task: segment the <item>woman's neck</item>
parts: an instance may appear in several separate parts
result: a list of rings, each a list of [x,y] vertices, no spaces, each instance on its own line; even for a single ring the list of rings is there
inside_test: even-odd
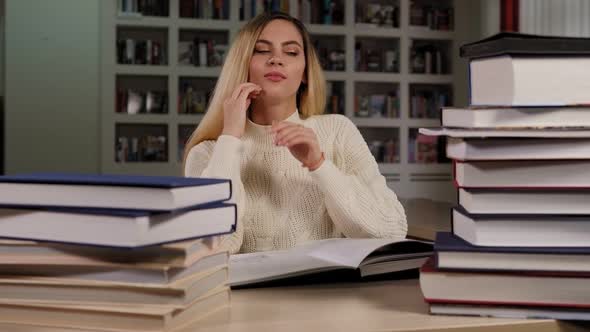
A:
[[[257,100],[252,104],[250,117],[251,121],[256,124],[263,125],[271,125],[273,121],[281,121],[286,119],[296,111],[296,103],[295,99],[291,100],[287,100],[275,103],[271,103],[261,100]]]

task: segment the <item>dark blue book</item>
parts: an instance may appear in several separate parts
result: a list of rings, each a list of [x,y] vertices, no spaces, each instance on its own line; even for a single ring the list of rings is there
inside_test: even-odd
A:
[[[438,269],[463,270],[499,271],[556,271],[579,272],[590,272],[590,246],[586,247],[505,247],[475,246],[449,232],[438,232],[433,246],[436,253],[436,264]]]
[[[0,206],[0,238],[85,245],[101,246],[125,248],[136,248],[175,242],[232,233],[235,229],[237,218],[237,208],[235,204],[225,203],[214,203],[186,208],[169,212],[156,212],[145,210],[81,208],[30,207],[26,209],[5,205]]]
[[[128,209],[160,211],[170,211],[198,205],[224,201],[230,199],[232,194],[231,181],[227,179],[195,178],[164,176],[108,175],[65,173],[32,173],[9,176],[0,176],[0,204],[13,204],[11,205],[99,208]]]

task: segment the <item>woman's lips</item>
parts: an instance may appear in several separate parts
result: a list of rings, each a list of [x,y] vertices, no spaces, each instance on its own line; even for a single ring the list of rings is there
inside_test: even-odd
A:
[[[274,82],[278,82],[283,80],[286,79],[286,76],[281,73],[277,72],[270,72],[265,75],[265,79],[266,78]]]

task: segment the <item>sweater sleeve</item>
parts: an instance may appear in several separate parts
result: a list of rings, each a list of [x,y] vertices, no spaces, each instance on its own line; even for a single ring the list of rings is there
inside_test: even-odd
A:
[[[310,173],[312,177],[320,186],[324,192],[328,213],[336,226],[346,237],[357,238],[365,238],[369,237],[403,239],[407,233],[407,224],[405,212],[395,193],[387,186],[385,178],[381,175],[377,164],[357,127],[347,118],[340,116],[332,122],[337,133],[335,142],[334,153],[340,155],[338,159],[343,161],[340,168],[327,158],[320,167]]]
[[[185,176],[193,177],[227,178],[232,180],[232,198],[228,201],[237,204],[237,218],[236,231],[229,235],[224,236],[221,242],[222,247],[226,248],[231,254],[239,252],[243,239],[243,232],[242,221],[245,209],[244,188],[241,178],[240,171],[240,164],[242,148],[242,144],[241,140],[235,137],[227,135],[220,135],[217,141],[205,141],[200,143],[191,149],[188,154],[185,166]]]

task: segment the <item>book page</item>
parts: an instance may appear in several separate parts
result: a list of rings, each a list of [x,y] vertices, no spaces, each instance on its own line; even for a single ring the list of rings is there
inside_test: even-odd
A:
[[[276,279],[284,277],[290,277],[308,273],[346,267],[357,268],[368,255],[378,248],[393,242],[387,239],[357,239],[337,238],[310,242],[287,250],[272,251],[232,255],[230,259],[230,279],[229,284],[233,286]]]

